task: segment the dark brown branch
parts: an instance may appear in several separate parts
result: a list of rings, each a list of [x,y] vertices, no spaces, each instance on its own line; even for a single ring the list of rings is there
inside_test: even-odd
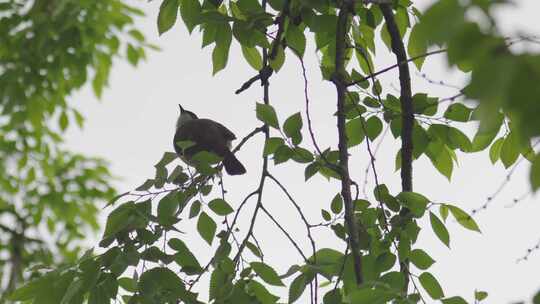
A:
[[[299,214],[299,215],[304,223],[305,227],[306,227],[308,239],[309,239],[311,244],[313,255],[315,255],[316,251],[316,246],[315,241],[311,233],[311,228],[312,226],[308,221],[301,209],[298,203],[297,203],[289,192],[281,182],[271,174],[268,174],[268,177],[276,183],[279,187],[285,194],[293,205]]]
[[[235,94],[239,94],[248,89],[255,82],[259,80],[261,80],[262,84],[266,83],[273,72],[273,69],[269,66],[265,66],[264,68],[260,70],[258,74],[254,76],[244,83],[239,89],[235,91]]]
[[[397,67],[401,67],[403,65],[407,65],[408,63],[421,58],[426,57],[437,54],[446,52],[448,50],[444,49],[428,52],[424,54],[409,58],[399,62],[393,65],[376,72],[357,80],[346,85],[348,86],[352,86],[376,77],[377,76],[389,71]]]
[[[402,122],[401,138],[402,142],[401,151],[401,161],[402,159],[401,175],[402,191],[412,191],[412,154],[413,150],[412,133],[414,118],[412,99],[412,94],[410,74],[405,47],[401,38],[398,27],[395,21],[391,6],[387,4],[381,4],[380,7],[384,17],[388,31],[390,35],[391,39],[392,52],[395,54],[399,67],[400,91]],[[399,64],[404,61],[407,64]]]
[[[287,231],[271,214],[264,206],[261,206],[261,209],[270,219],[282,232],[287,238],[299,253],[302,257],[307,264],[308,259],[306,255],[305,255],[301,249],[298,244]]]
[[[399,69],[401,110],[402,114],[402,119],[401,138],[402,142],[401,151],[401,159],[402,163],[401,170],[401,177],[402,191],[413,191],[412,176],[413,146],[412,133],[414,121],[414,113],[412,101],[412,93],[409,66],[408,67],[407,54],[399,30],[394,18],[392,7],[388,4],[379,4],[382,11],[391,40],[392,52],[395,54]],[[404,260],[400,265],[400,270],[403,274],[405,279],[403,290],[407,292],[409,284],[409,279],[408,260]],[[404,208],[401,213],[404,215],[408,213],[408,209]],[[399,64],[403,62],[407,64]]]
[[[359,243],[359,223],[354,212],[354,208],[351,193],[351,179],[349,173],[349,156],[347,146],[348,141],[345,129],[345,103],[347,91],[345,63],[345,53],[348,29],[349,27],[349,18],[354,9],[354,1],[343,1],[338,17],[336,35],[336,47],[335,70],[332,80],[335,85],[337,92],[337,123],[339,138],[339,163],[341,179],[341,194],[343,198],[345,209],[345,223],[348,230],[349,236],[348,240],[353,259],[355,276],[357,285],[363,284],[362,265],[362,256]]]

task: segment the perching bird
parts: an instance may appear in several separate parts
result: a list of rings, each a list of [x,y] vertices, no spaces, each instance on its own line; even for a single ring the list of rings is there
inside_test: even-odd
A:
[[[194,113],[183,109],[180,104],[180,115],[177,121],[176,130],[173,143],[176,152],[188,165],[192,156],[199,152],[204,151],[211,152],[223,158],[223,162],[226,172],[230,175],[238,175],[246,173],[245,168],[230,150],[232,140],[237,138],[231,131],[221,124],[209,119],[199,119]],[[192,146],[182,149],[178,143],[188,141],[194,142]]]

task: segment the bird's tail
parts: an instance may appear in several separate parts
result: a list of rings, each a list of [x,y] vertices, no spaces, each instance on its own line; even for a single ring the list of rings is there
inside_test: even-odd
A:
[[[224,158],[223,162],[226,172],[230,175],[239,175],[247,173],[245,168],[242,164],[235,156],[230,150]]]

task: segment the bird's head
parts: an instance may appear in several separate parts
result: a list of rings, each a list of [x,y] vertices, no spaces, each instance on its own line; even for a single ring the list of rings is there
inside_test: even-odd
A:
[[[180,110],[180,114],[179,117],[177,121],[177,128],[184,124],[185,123],[191,120],[198,119],[198,118],[193,112],[186,110],[180,105],[179,106]]]

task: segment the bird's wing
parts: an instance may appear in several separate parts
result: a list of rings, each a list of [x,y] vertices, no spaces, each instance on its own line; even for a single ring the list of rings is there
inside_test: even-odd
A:
[[[235,134],[223,125],[217,122],[207,119],[198,119],[201,120],[208,120],[213,122],[219,131],[220,132],[221,132],[224,138],[228,140],[232,140],[236,139],[236,138]]]

